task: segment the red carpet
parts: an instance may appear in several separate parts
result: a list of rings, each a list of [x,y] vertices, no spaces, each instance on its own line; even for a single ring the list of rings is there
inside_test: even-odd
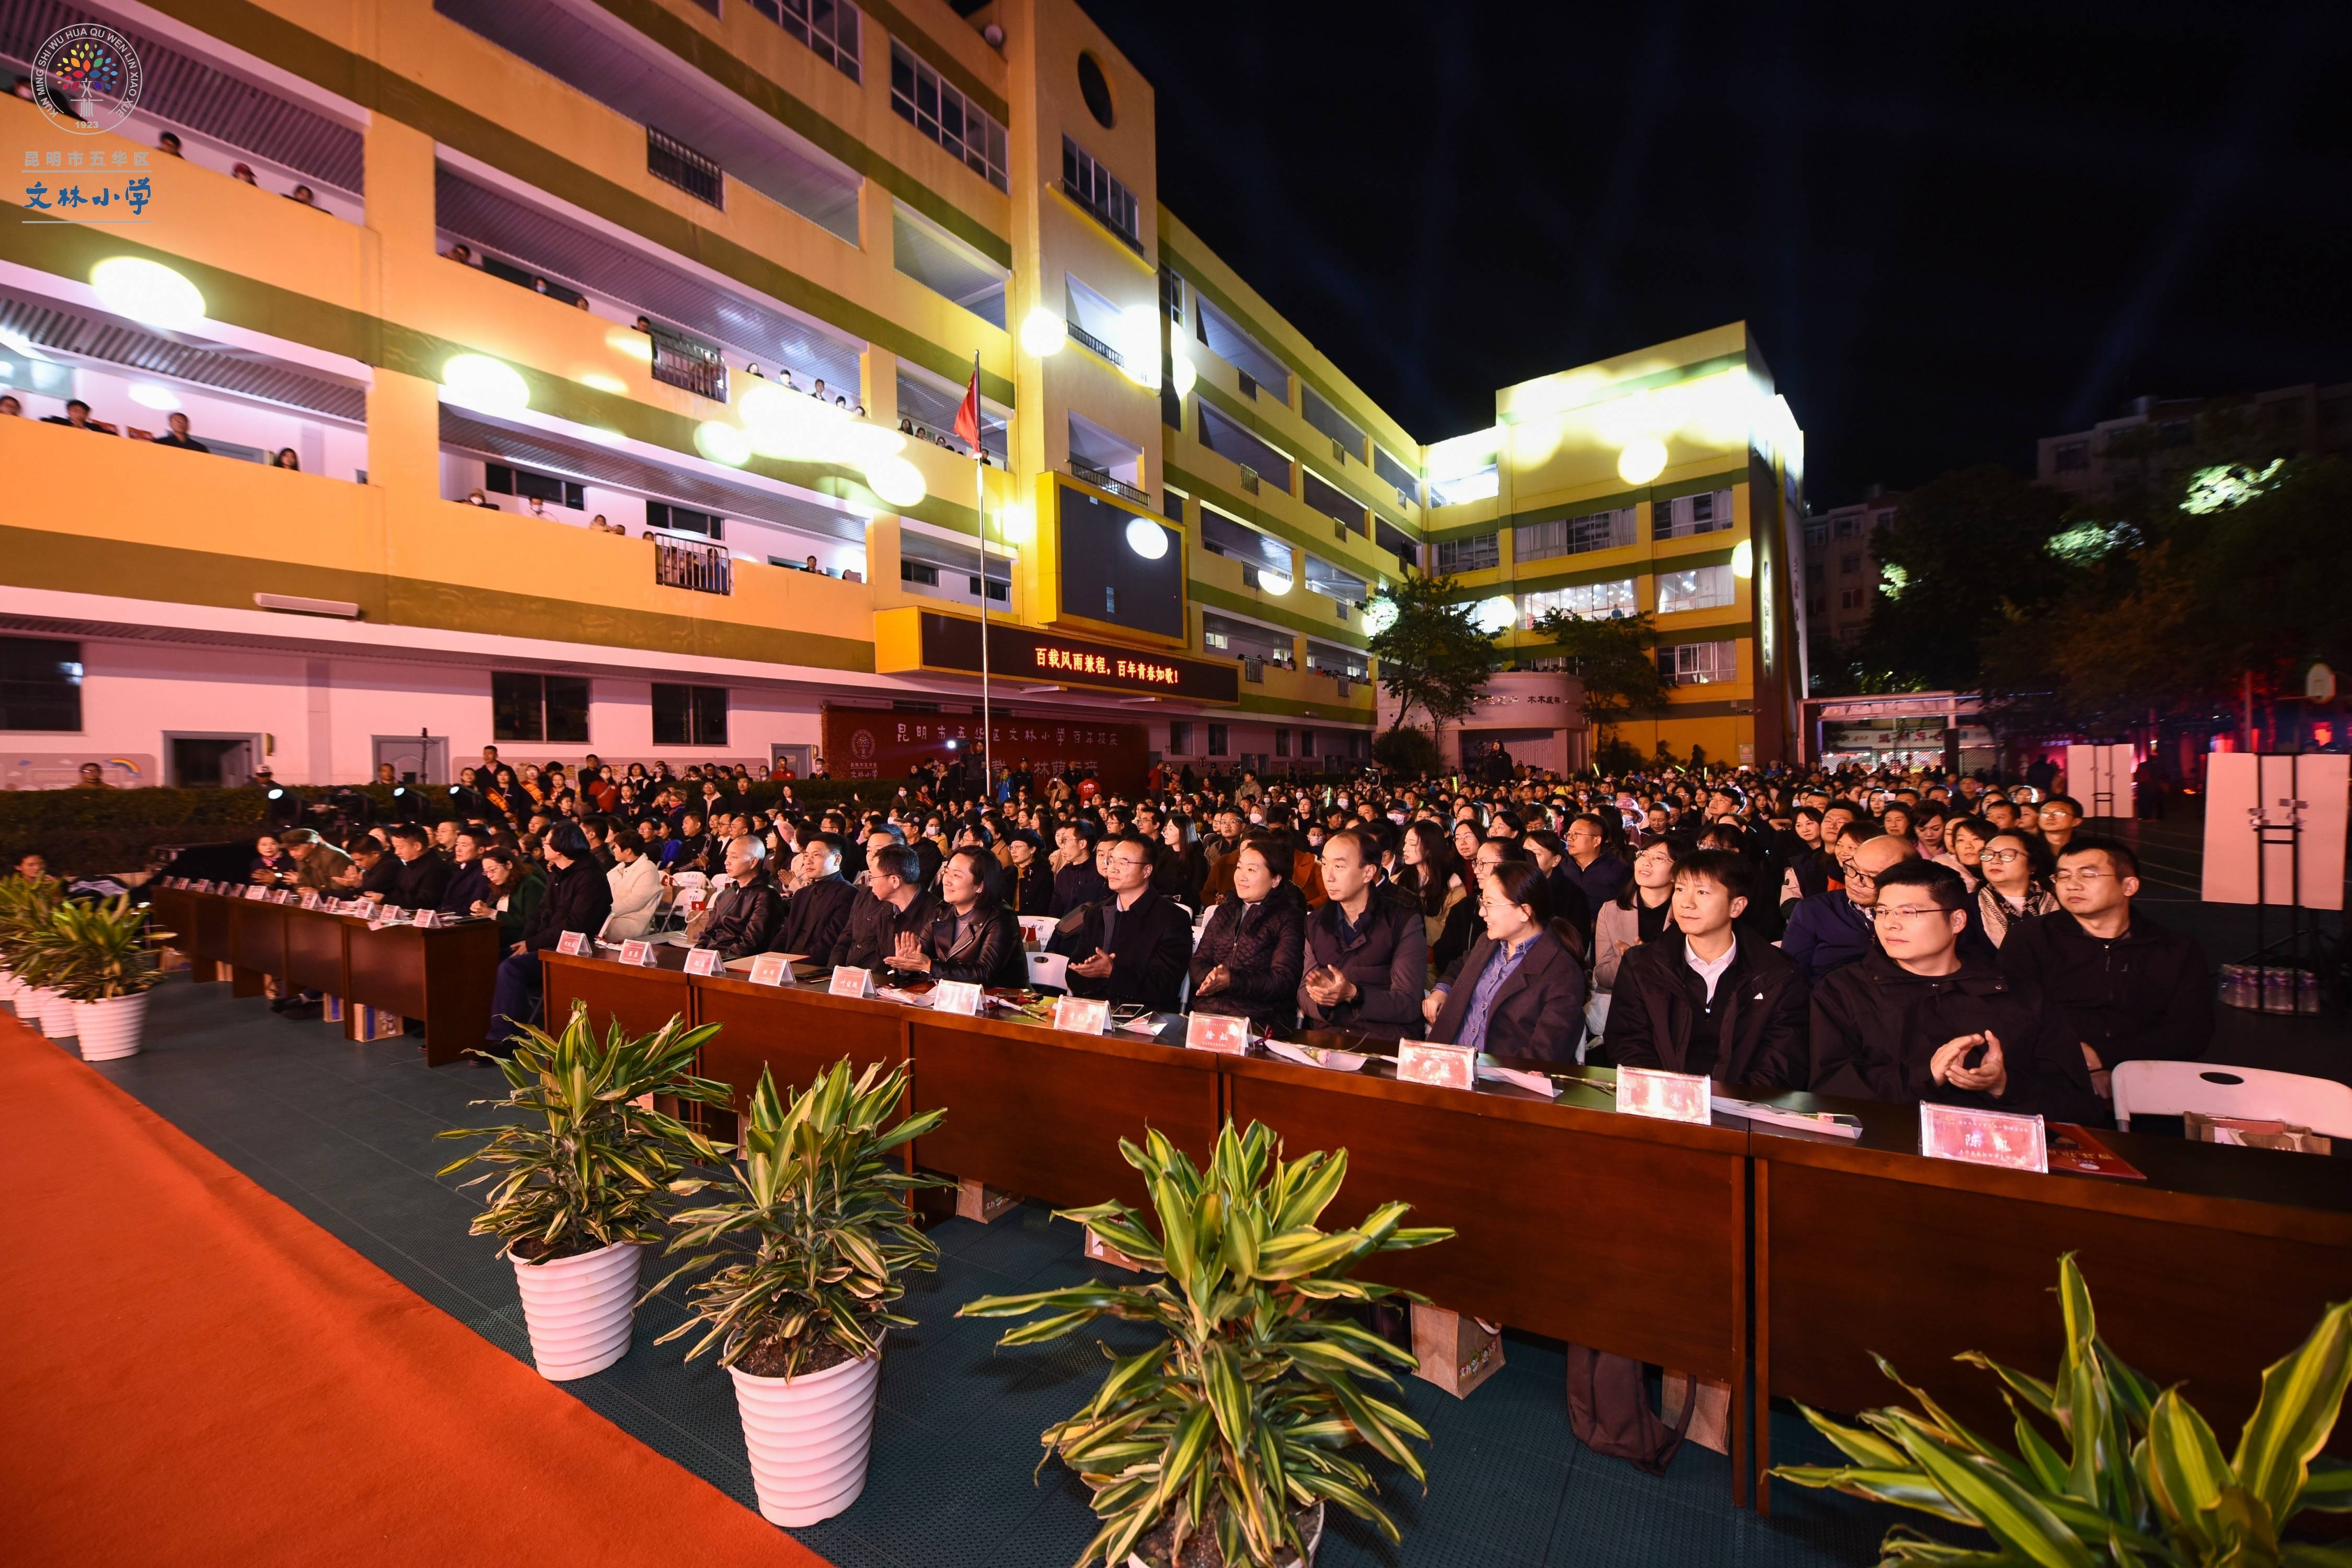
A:
[[[17,1568],[34,1564],[600,1563],[761,1559],[799,1568],[824,1568],[824,1560],[684,1468],[645,1447],[390,1278],[84,1066],[9,1019],[0,1018],[0,1100],[10,1111],[0,1146],[0,1194],[12,1217],[0,1237],[0,1559]]]

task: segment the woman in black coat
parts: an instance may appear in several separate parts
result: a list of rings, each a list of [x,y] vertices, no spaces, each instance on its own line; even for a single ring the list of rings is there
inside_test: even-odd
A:
[[[1572,1063],[1584,1032],[1585,973],[1575,953],[1580,942],[1572,927],[1553,919],[1548,880],[1532,863],[1505,861],[1480,880],[1484,931],[1469,947],[1454,981],[1433,991],[1423,1006],[1433,1041],[1475,1045],[1483,1051],[1500,1058]]]
[[[1276,859],[1288,859],[1267,840],[1251,838],[1237,850],[1234,872],[1234,896],[1216,904],[1195,947],[1191,967],[1192,1011],[1247,1017],[1261,1029],[1288,1028],[1297,1019],[1296,995],[1302,976],[1307,906],[1303,893],[1273,869]]]
[[[1023,828],[1007,836],[1009,864],[1004,869],[1005,906],[1014,915],[1049,916],[1053,899],[1053,879],[1037,834]]]
[[[973,845],[956,848],[941,864],[940,878],[940,911],[926,932],[900,932],[898,952],[888,960],[890,969],[905,973],[928,974],[936,980],[971,982],[992,987],[1017,987],[1026,984],[1026,966],[1021,929],[1015,916],[1003,906],[1001,868],[991,852]]]
[[[1161,844],[1155,847],[1155,867],[1152,882],[1154,889],[1198,911],[1209,873],[1207,859],[1192,819],[1179,814],[1169,817],[1160,826]]]

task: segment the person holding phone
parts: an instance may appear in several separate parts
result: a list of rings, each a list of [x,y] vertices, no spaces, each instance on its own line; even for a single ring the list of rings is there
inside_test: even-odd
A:
[[[1191,925],[1181,907],[1150,889],[1150,878],[1157,860],[1151,842],[1132,830],[1102,839],[1097,865],[1109,889],[1109,896],[1078,908],[1060,921],[1047,951],[1068,958],[1068,989],[1075,995],[1137,1005],[1158,1012],[1175,1012],[1192,952]]]
[[[1418,1034],[1429,966],[1426,930],[1420,910],[1403,898],[1380,894],[1380,852],[1369,831],[1348,828],[1326,840],[1319,871],[1328,900],[1307,920],[1304,971],[1297,995],[1304,1026],[1360,1032],[1390,1040]]]

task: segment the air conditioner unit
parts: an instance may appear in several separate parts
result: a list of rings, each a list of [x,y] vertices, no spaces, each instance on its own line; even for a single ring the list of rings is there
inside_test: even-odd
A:
[[[1341,441],[1335,437],[1332,441],[1332,450],[1334,460],[1344,463],[1346,454],[1346,448]]]
[[[1256,470],[1246,465],[1239,465],[1241,479],[1241,487],[1245,493],[1257,494],[1260,489],[1260,478]]]

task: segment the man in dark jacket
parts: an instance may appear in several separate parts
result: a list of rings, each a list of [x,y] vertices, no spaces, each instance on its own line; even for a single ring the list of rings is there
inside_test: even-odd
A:
[[[1328,900],[1308,916],[1298,1002],[1305,1027],[1359,1032],[1389,1040],[1419,1035],[1423,1023],[1422,1004],[1429,977],[1426,926],[1417,908],[1375,894],[1380,874],[1379,853],[1369,834],[1350,829],[1331,836],[1325,843],[1320,872]]]
[[[1191,959],[1192,1011],[1245,1016],[1265,1029],[1286,1028],[1296,1018],[1296,994],[1303,971],[1303,932],[1307,911],[1305,898],[1276,868],[1288,853],[1286,842],[1260,837],[1237,845],[1234,894],[1213,910]]]
[[[805,880],[786,900],[777,933],[771,942],[771,951],[803,954],[819,963],[828,960],[845,931],[860,891],[841,875],[842,844],[829,833],[803,837],[800,869]]]
[[[449,865],[429,850],[429,838],[423,828],[405,823],[390,829],[390,838],[399,867],[391,876],[382,901],[388,906],[401,909],[438,908],[449,874]]]
[[[1166,1011],[1176,1011],[1192,951],[1192,929],[1181,907],[1150,889],[1154,859],[1151,845],[1132,833],[1105,839],[1099,861],[1110,889],[1109,896],[1064,916],[1048,945],[1048,952],[1069,958],[1066,982],[1072,994]]]
[[[1832,889],[1801,900],[1791,911],[1782,941],[1782,951],[1804,969],[1809,982],[1816,986],[1832,972],[1864,956],[1874,948],[1871,910],[1875,901],[1877,877],[1916,854],[1908,842],[1887,836],[1874,836],[1853,849],[1843,889]]]
[[[549,868],[545,893],[517,943],[500,963],[496,976],[490,1029],[484,1049],[493,1055],[511,1055],[511,1026],[536,1022],[540,1011],[543,974],[541,954],[556,947],[565,932],[575,931],[591,938],[602,930],[612,910],[612,890],[604,872],[595,863],[584,835],[574,822],[564,818],[549,826],[542,849]]]
[[[1672,921],[1661,938],[1628,949],[1620,965],[1609,1013],[1606,1047],[1612,1064],[1706,1075],[1727,1083],[1793,1089],[1807,1082],[1808,984],[1795,962],[1758,934],[1734,925],[1749,902],[1752,872],[1745,858],[1730,851],[1701,850],[1685,859],[1675,870]]]
[[[829,957],[832,965],[882,970],[898,949],[899,932],[926,933],[938,913],[937,900],[919,888],[920,860],[913,847],[895,841],[870,850],[866,897],[853,901],[850,915]]]
[[[1807,1087],[1817,1093],[1905,1104],[1924,1100],[2043,1115],[2056,1121],[2103,1122],[2107,1120],[2065,1017],[2030,985],[2012,981],[1990,963],[1964,956],[1959,938],[1973,916],[1965,885],[1953,868],[1914,858],[1888,868],[1875,882],[1878,946],[1862,959],[1835,971],[1813,991]]]
[[[718,950],[725,962],[766,951],[782,918],[781,903],[776,885],[765,864],[765,847],[760,839],[744,835],[729,840],[724,865],[732,882],[712,901],[695,938],[696,945]]]
[[[459,829],[453,842],[453,857],[446,885],[436,908],[443,913],[462,916],[469,914],[476,900],[495,901],[479,861],[481,850],[488,847],[485,830],[466,826]]]
[[[2136,856],[2127,847],[2105,838],[2077,837],[2061,852],[2053,882],[2062,910],[2015,923],[1999,952],[2003,973],[2036,986],[2071,1022],[2097,1093],[2111,1097],[2109,1076],[2120,1062],[2133,1059],[2197,1059],[2210,1043],[2214,1028],[2212,989],[2200,944],[2136,912],[2131,903],[2140,888]]]
[[[1109,896],[1109,886],[1097,867],[1098,832],[1093,821],[1082,818],[1063,823],[1055,831],[1056,845],[1067,862],[1055,876],[1053,895],[1047,912],[1057,920]]]

